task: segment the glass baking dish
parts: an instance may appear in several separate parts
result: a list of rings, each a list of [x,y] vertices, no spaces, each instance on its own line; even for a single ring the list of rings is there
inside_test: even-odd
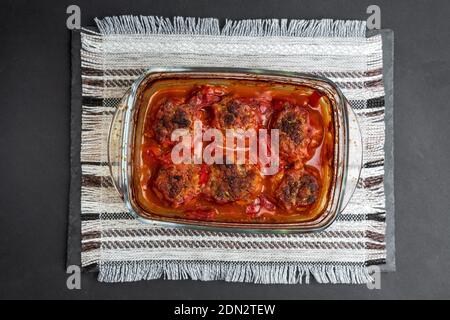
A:
[[[217,230],[223,230],[245,232],[307,232],[323,230],[331,224],[349,201],[355,189],[360,174],[362,158],[362,146],[360,130],[356,117],[344,96],[334,83],[327,79],[298,73],[250,69],[216,68],[153,68],[148,70],[136,80],[121,101],[112,120],[108,141],[108,155],[111,177],[128,210],[138,219],[144,222],[176,227],[184,227]],[[163,80],[188,81],[239,81],[275,83],[288,86],[302,86],[312,88],[327,97],[331,104],[332,120],[334,129],[333,140],[332,175],[326,205],[318,216],[310,220],[285,223],[256,223],[237,221],[216,221],[186,218],[181,216],[167,215],[143,207],[138,200],[138,191],[134,183],[136,173],[134,169],[136,154],[139,148],[139,131],[141,112],[145,92],[154,85]]]

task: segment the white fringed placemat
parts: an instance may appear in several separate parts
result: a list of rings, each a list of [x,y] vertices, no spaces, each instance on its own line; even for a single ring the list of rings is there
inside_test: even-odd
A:
[[[302,20],[259,20],[229,21],[221,28],[217,19],[173,18],[121,16],[96,20],[98,31],[84,29],[81,34],[82,84],[83,97],[81,158],[82,178],[81,208],[82,232],[82,267],[98,266],[100,281],[115,282],[160,278],[179,279],[219,280],[262,283],[297,283],[308,282],[312,278],[321,283],[364,283],[371,281],[368,266],[384,264],[386,258],[384,176],[384,141],[385,137],[382,44],[381,36],[366,37],[364,21]],[[322,232],[298,235],[290,234],[259,234],[219,232],[167,228],[140,223],[129,214],[113,186],[108,174],[106,143],[109,124],[119,100],[137,77],[147,68],[161,66],[205,66],[242,67],[304,72],[327,77],[338,85],[349,100],[357,115],[362,129],[364,149],[362,174],[355,194],[345,210],[329,228]]]

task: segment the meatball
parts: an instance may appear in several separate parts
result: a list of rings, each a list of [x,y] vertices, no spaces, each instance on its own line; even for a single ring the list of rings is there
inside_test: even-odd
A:
[[[153,132],[158,143],[165,144],[170,144],[172,132],[177,129],[184,129],[193,130],[194,121],[198,119],[197,114],[198,112],[192,106],[183,103],[179,100],[170,99],[163,102],[159,108],[156,114],[153,126]]]
[[[218,164],[211,166],[208,182],[206,184],[206,194],[219,203],[239,202],[246,203],[250,202],[261,192],[262,184],[262,178],[257,167],[253,165]]]
[[[272,124],[272,129],[279,129],[279,142],[280,154],[288,160],[295,161],[305,159],[309,157],[308,147],[314,145],[310,142],[316,142],[313,144],[318,144],[315,140],[322,137],[313,137],[313,129],[309,124],[309,118],[308,111],[302,107],[297,107],[287,104],[287,106],[276,115]]]
[[[258,104],[256,100],[252,99],[238,98],[226,97],[219,102],[213,105],[214,118],[213,125],[215,127],[222,130],[229,129],[241,129],[246,130],[251,128],[257,130],[260,124]]]
[[[293,169],[286,172],[283,177],[275,192],[278,203],[288,210],[294,208],[308,206],[314,204],[318,198],[320,189],[319,184],[315,176],[304,170],[299,170]]]
[[[198,195],[200,190],[199,181],[199,173],[200,171],[199,166],[188,164],[181,164],[177,165],[171,164],[169,165],[165,165],[160,168],[154,181],[154,186],[156,194],[159,195],[169,202],[173,207],[177,207],[188,202],[193,199]]]

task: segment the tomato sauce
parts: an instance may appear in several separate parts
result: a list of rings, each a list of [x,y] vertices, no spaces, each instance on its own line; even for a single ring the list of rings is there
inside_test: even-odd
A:
[[[334,131],[332,106],[327,96],[311,87],[255,80],[202,79],[157,80],[143,92],[139,108],[133,152],[132,184],[135,201],[144,211],[167,217],[205,221],[244,223],[292,223],[314,220],[323,213],[328,203],[333,175]],[[175,165],[171,158],[171,150],[177,142],[170,139],[173,130],[182,128],[192,133],[194,121],[201,121],[203,130],[214,128],[222,132],[228,129],[266,129],[270,137],[271,129],[279,129],[279,171],[272,175],[261,175],[261,163],[240,165],[191,164]],[[204,149],[210,142],[203,142]]]

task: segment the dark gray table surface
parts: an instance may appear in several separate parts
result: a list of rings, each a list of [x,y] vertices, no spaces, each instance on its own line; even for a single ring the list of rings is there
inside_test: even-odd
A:
[[[278,1],[173,1],[169,0],[111,1],[1,1],[0,8],[0,127],[0,147],[2,151],[0,193],[0,298],[178,298],[231,299],[246,298],[277,299],[342,298],[378,299],[383,298],[450,298],[450,250],[449,246],[450,222],[450,108],[447,104],[450,98],[450,18],[450,1],[336,1],[300,0]],[[338,285],[259,285],[216,282],[174,281],[156,281],[122,284],[103,284],[96,281],[94,274],[83,274],[81,290],[68,290],[66,284],[65,261],[69,179],[70,121],[70,32],[66,28],[66,7],[77,3],[81,9],[83,25],[91,24],[93,17],[120,14],[149,14],[169,16],[177,15],[227,18],[312,18],[365,19],[367,5],[378,4],[381,9],[382,27],[395,30],[394,93],[396,232],[396,272],[382,274],[381,290],[369,290],[364,286]]]

